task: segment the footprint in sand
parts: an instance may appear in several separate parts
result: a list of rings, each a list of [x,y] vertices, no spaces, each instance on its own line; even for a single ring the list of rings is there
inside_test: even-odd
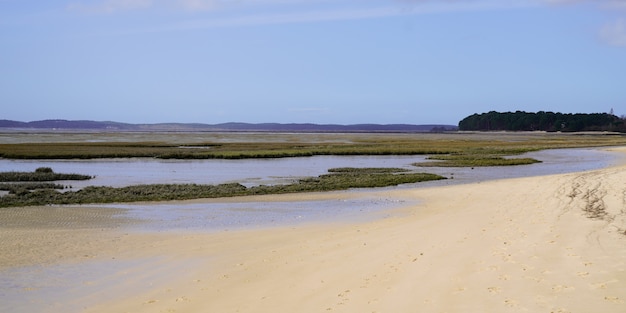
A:
[[[486,289],[490,292],[488,293],[496,294],[501,293],[501,288],[499,287],[489,287]]]
[[[338,301],[338,305],[343,305],[349,300],[348,295],[351,291],[352,290],[346,290],[344,291],[339,293],[337,296],[341,299],[339,303]]]
[[[459,294],[464,292],[468,289],[465,287],[457,287],[453,294]]]
[[[516,300],[510,299],[505,299],[504,302],[506,306],[511,307],[516,307],[518,306],[518,302]]]
[[[560,285],[554,285],[552,288],[553,291],[558,293],[568,291],[572,291],[576,288],[570,286]]]
[[[523,278],[531,280],[537,283],[541,283],[541,282],[545,281],[545,279],[541,277],[539,277],[527,275],[528,276],[523,276]]]
[[[625,302],[618,297],[610,296],[606,296],[603,298],[607,301],[609,301],[615,303],[622,303]]]

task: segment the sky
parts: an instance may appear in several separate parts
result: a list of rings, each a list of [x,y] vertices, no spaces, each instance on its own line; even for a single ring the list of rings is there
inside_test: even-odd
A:
[[[180,122],[184,123],[263,122],[337,124],[455,124],[473,113],[520,111],[534,112],[593,113],[613,112],[618,116],[626,114],[626,0],[218,0],[0,0],[0,119],[24,121],[55,119],[111,121],[134,123]]]

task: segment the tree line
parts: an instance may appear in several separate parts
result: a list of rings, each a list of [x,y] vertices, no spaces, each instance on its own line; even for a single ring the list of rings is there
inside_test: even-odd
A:
[[[520,111],[512,112],[498,112],[492,111],[487,113],[477,114],[470,115],[459,122],[459,130],[466,131],[543,131],[554,132],[605,131],[626,132],[626,118],[607,113],[592,113],[588,114],[580,113],[573,114],[569,113],[558,113],[541,111],[536,113]]]

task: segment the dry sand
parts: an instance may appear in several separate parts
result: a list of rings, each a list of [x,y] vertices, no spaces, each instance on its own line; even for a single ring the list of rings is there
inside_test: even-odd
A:
[[[40,311],[115,312],[626,312],[626,165],[588,172],[506,180],[460,185],[383,192],[385,197],[415,198],[420,204],[394,211],[389,217],[371,222],[323,224],[214,233],[147,233],[123,232],[124,227],[109,227],[116,214],[110,212],[91,218],[85,227],[63,227],[55,224],[32,227],[16,224],[0,227],[0,271],[10,271],[21,265],[66,266],[80,268],[92,263],[110,269],[88,280],[79,280],[75,297],[66,294],[61,303],[41,304]],[[97,292],[80,292],[81,286],[98,285]],[[0,211],[5,224],[16,215]],[[103,222],[101,229],[92,225],[94,220]],[[28,300],[29,290],[18,294]],[[65,216],[70,212],[57,212],[56,216]],[[8,311],[20,311],[18,305]]]

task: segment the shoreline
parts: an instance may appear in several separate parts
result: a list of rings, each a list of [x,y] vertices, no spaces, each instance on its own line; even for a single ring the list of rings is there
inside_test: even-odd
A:
[[[406,199],[399,200],[385,195],[389,191],[473,183],[494,180],[572,172],[599,168],[618,163],[621,155],[617,153],[606,152],[607,148],[586,148],[580,149],[549,150],[537,152],[544,163],[517,167],[450,168],[429,168],[437,171],[439,175],[451,177],[449,179],[381,188],[360,188],[327,192],[295,193],[290,197],[286,195],[243,196],[220,198],[142,202],[92,204],[80,205],[62,205],[44,206],[50,210],[37,207],[18,208],[19,212],[13,211],[0,211],[0,220],[5,220],[31,228],[31,221],[37,217],[37,227],[77,227],[82,228],[97,227],[99,223],[107,223],[110,227],[125,228],[134,231],[216,231],[296,225],[306,223],[321,222],[325,223],[341,220],[365,221],[371,216],[387,210],[414,202]],[[71,223],[63,218],[67,214],[55,212],[69,209],[81,216],[89,216],[89,223],[84,223],[85,219],[73,219]],[[118,210],[120,215],[113,219],[100,215],[108,210]],[[590,161],[596,157],[598,161]],[[42,219],[48,223],[41,223]]]
[[[266,159],[225,160],[218,159],[204,160],[162,160],[150,158],[91,159],[85,160],[26,160],[0,159],[0,168],[4,171],[33,171],[39,167],[50,167],[57,172],[72,173],[94,176],[93,179],[81,181],[58,181],[62,185],[70,186],[74,190],[90,186],[100,186],[123,187],[146,184],[190,183],[212,185],[216,185],[235,182],[248,186],[287,184],[299,179],[327,174],[328,168],[355,167],[395,167],[407,169],[413,172],[425,172],[462,180],[469,182],[494,178],[508,178],[540,175],[593,169],[613,161],[613,156],[603,154],[607,147],[548,149],[521,154],[514,157],[526,157],[538,159],[543,162],[524,166],[524,170],[519,166],[511,166],[466,168],[452,167],[421,167],[411,165],[415,163],[426,162],[427,155],[369,155],[353,156],[321,155],[309,157]],[[601,160],[601,165],[592,165],[588,160]],[[567,165],[559,166],[559,162],[566,162]],[[201,174],[208,172],[212,175]]]
[[[64,310],[68,312],[151,312],[160,311],[187,312],[259,312],[317,312],[324,311],[357,312],[421,311],[430,312],[504,311],[621,312],[626,300],[626,218],[623,213],[626,176],[626,164],[622,163],[599,170],[535,177],[517,178],[459,185],[390,190],[366,193],[413,199],[420,202],[396,210],[384,218],[362,222],[318,223],[213,233],[189,232],[138,233],[112,228],[56,229],[0,228],[4,240],[0,250],[3,256],[0,274],[19,289],[3,286],[0,308],[13,312]],[[53,283],[62,282],[77,270],[85,276],[66,281],[68,290],[56,294],[45,288]],[[11,257],[39,261],[21,272],[6,264]],[[299,197],[330,197],[326,194],[290,195],[276,197],[295,199]],[[47,269],[59,275],[40,276]],[[605,213],[590,219],[595,211]],[[365,196],[357,190],[353,197]],[[624,153],[626,148],[612,148]]]

